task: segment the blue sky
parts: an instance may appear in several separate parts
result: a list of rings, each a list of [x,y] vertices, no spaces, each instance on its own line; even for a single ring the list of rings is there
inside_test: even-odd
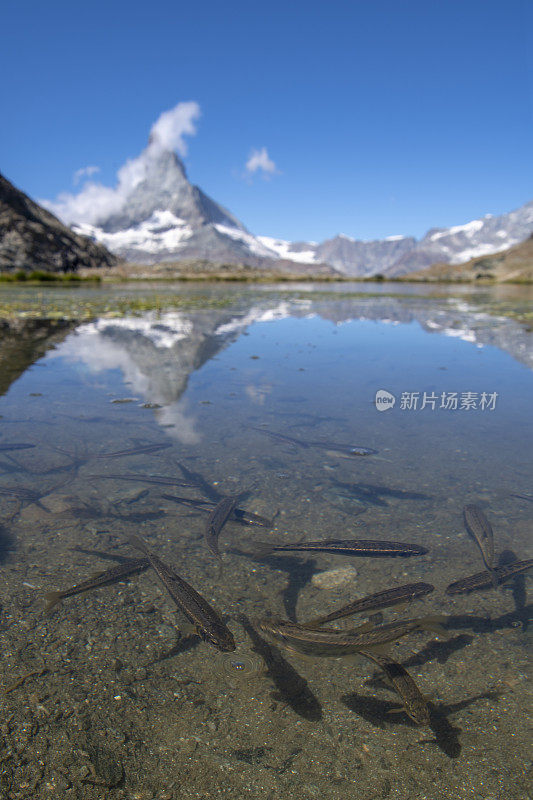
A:
[[[348,2],[213,2],[193,3],[92,0],[89,4],[3,0],[0,64],[3,73],[0,136],[0,171],[33,198],[54,198],[63,191],[77,191],[72,176],[87,165],[100,168],[90,179],[113,187],[118,169],[146,146],[149,130],[162,113],[182,102],[197,102],[200,112],[194,135],[185,136],[188,178],[237,216],[254,233],[296,240],[322,240],[341,232],[363,240],[398,234],[422,235],[429,227],[460,224],[484,214],[506,212],[533,198],[532,98],[533,4],[527,0],[352,0]],[[262,163],[276,172],[247,172],[245,165],[255,150]]]

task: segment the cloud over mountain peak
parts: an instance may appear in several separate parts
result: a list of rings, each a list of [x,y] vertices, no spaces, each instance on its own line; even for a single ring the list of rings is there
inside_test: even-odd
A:
[[[64,192],[59,194],[55,200],[40,200],[42,205],[56,215],[66,224],[96,224],[99,220],[120,212],[132,191],[145,179],[152,162],[165,152],[178,152],[182,156],[186,154],[187,149],[184,137],[196,134],[196,121],[202,112],[198,103],[192,101],[179,103],[174,107],[162,113],[151,128],[148,145],[137,157],[127,160],[117,173],[117,182],[114,188],[92,181],[87,181],[77,193]],[[86,169],[77,171],[79,175],[86,173]]]

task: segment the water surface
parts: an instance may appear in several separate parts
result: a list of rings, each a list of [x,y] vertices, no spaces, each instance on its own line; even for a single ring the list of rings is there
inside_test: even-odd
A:
[[[7,289],[0,301],[28,312],[3,333],[0,444],[29,443],[35,448],[0,452],[0,501],[2,546],[1,625],[4,688],[28,676],[5,695],[5,772],[0,781],[7,797],[260,797],[527,798],[526,667],[530,637],[525,577],[506,587],[452,599],[443,592],[449,582],[483,569],[479,552],[462,527],[462,506],[477,503],[493,524],[498,562],[531,556],[531,333],[519,322],[493,310],[503,302],[520,311],[527,303],[516,287],[472,288],[355,286],[207,287],[171,284],[66,290]],[[404,610],[385,611],[386,622],[400,616],[449,615],[449,639],[419,633],[391,647],[393,657],[404,664],[432,704],[431,728],[417,728],[401,710],[397,696],[363,658],[303,659],[264,640],[254,621],[269,614],[303,621],[370,592],[421,579],[435,584],[435,592]],[[222,655],[193,635],[151,573],[66,601],[48,617],[42,615],[44,593],[73,585],[112,564],[112,557],[134,556],[127,534],[137,533],[224,615],[238,645],[235,658]],[[280,542],[352,537],[390,539],[424,544],[429,554],[411,559],[352,559],[329,555],[252,557],[247,551],[256,539]],[[179,504],[175,497],[213,499],[240,492],[243,507],[274,520],[272,531],[228,522],[220,535],[223,571],[203,542],[206,513]],[[361,445],[377,451],[375,455],[350,459],[312,443]],[[195,475],[197,488],[154,484],[158,475],[177,480]],[[395,396],[394,408],[380,413],[374,401],[379,389]],[[72,320],[47,324],[38,318],[66,317]],[[294,442],[270,437],[265,431],[293,438]],[[139,482],[114,477],[136,474]]]

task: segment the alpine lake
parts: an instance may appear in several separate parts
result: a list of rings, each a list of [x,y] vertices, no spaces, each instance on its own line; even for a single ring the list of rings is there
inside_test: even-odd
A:
[[[527,800],[532,784],[526,669],[532,643],[527,571],[503,583],[461,595],[445,593],[450,583],[486,570],[481,552],[462,519],[464,506],[476,505],[493,530],[495,568],[532,557],[533,287],[428,285],[394,283],[284,284],[135,283],[46,287],[0,284],[0,699],[0,797],[4,800],[194,800],[290,800]],[[387,646],[386,658],[403,667],[419,689],[430,723],[416,724],[386,672],[355,649],[333,657],[306,651],[268,633],[268,619],[304,622],[382,590],[423,581],[435,589],[410,602],[329,622],[325,629],[346,632],[367,622],[366,631],[404,619],[427,621]],[[158,559],[202,596],[232,634],[236,649],[223,651],[203,636],[175,603],[153,567]],[[422,555],[389,557],[304,550],[305,543],[326,540],[384,540],[420,546]],[[141,570],[61,599],[54,595],[144,556],[129,537],[141,537],[153,559]],[[231,513],[216,530],[220,560],[206,542],[206,529],[220,500],[230,495],[241,511],[263,518],[263,527]],[[297,543],[299,550],[268,550]]]

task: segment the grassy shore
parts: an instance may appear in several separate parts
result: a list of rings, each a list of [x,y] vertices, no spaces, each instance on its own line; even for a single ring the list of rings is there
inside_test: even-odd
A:
[[[64,285],[86,283],[116,283],[136,281],[165,282],[204,282],[281,283],[307,282],[318,283],[346,283],[351,282],[374,283],[394,283],[478,285],[514,284],[519,285],[532,285],[533,280],[523,276],[506,279],[486,275],[457,273],[450,275],[450,270],[428,271],[401,276],[388,276],[381,274],[362,277],[344,275],[324,267],[315,272],[307,270],[282,270],[254,268],[237,264],[213,264],[203,261],[163,263],[150,265],[121,263],[112,267],[103,267],[96,269],[82,269],[76,272],[61,273],[42,270],[19,270],[0,272],[0,283],[16,283],[35,284],[54,283]]]

